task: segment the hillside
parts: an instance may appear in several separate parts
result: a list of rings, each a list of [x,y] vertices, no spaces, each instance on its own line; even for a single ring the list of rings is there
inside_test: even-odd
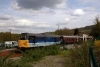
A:
[[[80,32],[84,32],[88,34],[89,34],[93,26],[94,25],[88,25],[90,26],[81,27],[76,29],[79,29]],[[73,28],[73,30],[74,30],[74,29]]]
[[[50,34],[56,34],[60,35],[58,34],[63,35],[73,35],[75,28],[74,29],[62,28],[64,29],[60,29],[58,30],[60,31],[56,30],[52,32],[45,32],[43,33]],[[77,28],[79,31],[79,32],[83,32],[89,34],[93,26],[94,25],[90,25],[88,26]]]
[[[94,25],[90,25],[88,26],[83,27],[77,29],[81,30],[91,30],[93,26]]]

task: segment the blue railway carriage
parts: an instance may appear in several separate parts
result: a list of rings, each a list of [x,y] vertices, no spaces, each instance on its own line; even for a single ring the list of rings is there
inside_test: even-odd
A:
[[[21,33],[20,40],[18,42],[18,47],[21,48],[26,48],[35,47],[46,46],[55,44],[59,44],[60,42],[60,36],[58,35],[44,34],[40,34],[26,33]]]

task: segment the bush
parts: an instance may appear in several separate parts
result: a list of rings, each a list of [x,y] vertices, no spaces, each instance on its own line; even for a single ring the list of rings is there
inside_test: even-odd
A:
[[[68,56],[67,57],[67,66],[70,67],[89,67],[89,46],[87,46],[91,43],[88,42],[87,43],[83,43],[81,46],[75,45],[74,44],[74,49],[70,49],[69,51],[70,51]]]
[[[6,67],[32,67],[31,63],[28,63],[22,60],[12,60],[12,61],[8,66],[6,63]]]
[[[52,46],[48,46],[41,48],[39,48],[32,50],[33,49],[27,50],[24,52],[22,52],[23,56],[22,56],[21,60],[28,62],[37,61],[41,59],[42,59],[42,57],[49,55],[55,55],[59,54],[59,46],[55,45],[50,45]]]
[[[52,46],[48,46],[44,48],[46,52],[47,55],[55,55],[59,54],[60,51],[59,48],[60,50],[59,46],[55,45],[50,45]]]

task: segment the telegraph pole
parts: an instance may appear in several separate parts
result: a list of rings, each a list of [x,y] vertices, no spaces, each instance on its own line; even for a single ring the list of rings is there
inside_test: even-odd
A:
[[[59,24],[57,22],[58,28],[58,36],[59,34]]]
[[[10,30],[10,42],[11,40],[11,28]]]

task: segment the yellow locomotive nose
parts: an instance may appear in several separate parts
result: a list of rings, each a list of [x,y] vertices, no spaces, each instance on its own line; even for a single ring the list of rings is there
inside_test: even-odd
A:
[[[18,40],[18,47],[21,48],[28,48],[28,40]]]

